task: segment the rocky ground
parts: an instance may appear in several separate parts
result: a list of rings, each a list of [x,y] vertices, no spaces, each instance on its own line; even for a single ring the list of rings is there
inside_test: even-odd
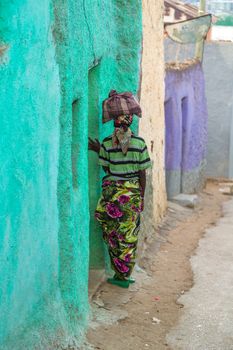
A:
[[[157,350],[174,349],[173,345],[168,344],[168,335],[176,326],[184,313],[183,305],[179,298],[193,287],[193,274],[189,258],[194,255],[200,239],[204,234],[206,229],[215,225],[222,213],[222,203],[230,198],[219,192],[219,187],[217,182],[212,181],[207,184],[206,188],[199,196],[200,201],[194,209],[185,208],[173,203],[169,204],[167,215],[159,230],[157,237],[147,250],[145,257],[140,263],[140,267],[136,267],[134,275],[138,281],[127,290],[103,283],[93,297],[92,308],[92,322],[87,336],[88,340],[83,349],[117,350],[150,349]],[[183,348],[189,350],[192,348]]]

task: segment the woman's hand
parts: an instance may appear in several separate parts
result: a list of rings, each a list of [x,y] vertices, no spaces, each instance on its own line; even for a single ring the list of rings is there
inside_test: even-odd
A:
[[[97,139],[94,140],[89,137],[88,140],[89,138],[88,145],[88,150],[94,151],[95,152],[99,154],[101,145],[100,144],[99,140]]]

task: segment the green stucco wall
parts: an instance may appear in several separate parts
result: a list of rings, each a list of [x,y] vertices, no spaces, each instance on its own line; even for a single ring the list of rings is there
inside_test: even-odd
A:
[[[111,132],[112,125],[101,125],[101,103],[110,89],[130,90],[136,93],[138,88],[141,39],[141,0],[78,0],[74,1],[54,0],[32,1],[13,0],[0,4],[0,44],[8,45],[8,49],[0,59],[0,83],[1,87],[0,108],[0,165],[0,186],[1,190],[0,211],[0,315],[0,350],[16,350],[53,349],[80,341],[88,321],[88,276],[90,256],[91,267],[100,268],[104,266],[101,232],[94,222],[93,213],[100,190],[101,171],[97,167],[96,155],[89,155],[87,150],[88,134],[97,135],[101,139]]]

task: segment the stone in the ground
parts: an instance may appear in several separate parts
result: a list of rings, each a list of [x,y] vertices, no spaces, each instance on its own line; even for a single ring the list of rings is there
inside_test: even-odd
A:
[[[223,193],[224,194],[226,194],[233,195],[233,182],[229,182],[231,183],[220,183],[219,186],[220,186],[219,191]]]
[[[198,196],[194,194],[182,194],[182,193],[172,198],[172,202],[173,201],[185,207],[193,208],[197,205],[198,201]]]
[[[182,206],[178,203],[170,201],[168,201],[168,210],[171,212],[177,213],[176,214],[180,212],[183,213],[189,212],[191,210],[188,208],[186,208]]]

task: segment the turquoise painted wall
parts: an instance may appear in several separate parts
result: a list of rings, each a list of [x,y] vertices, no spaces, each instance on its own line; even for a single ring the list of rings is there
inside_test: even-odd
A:
[[[52,0],[32,1],[13,0],[8,4],[0,4],[0,42],[9,46],[1,60],[0,71],[1,96],[0,101],[0,143],[0,186],[1,190],[0,219],[0,338],[1,350],[18,350],[51,349],[80,341],[88,321],[88,278],[90,250],[91,248],[91,267],[100,268],[104,266],[101,234],[93,220],[93,213],[100,190],[101,173],[97,168],[97,157],[93,154],[89,165],[87,146],[89,132],[98,134],[101,139],[111,132],[112,124],[101,126],[101,103],[111,88],[136,92],[138,87],[141,39],[141,0],[78,0],[74,1]]]

